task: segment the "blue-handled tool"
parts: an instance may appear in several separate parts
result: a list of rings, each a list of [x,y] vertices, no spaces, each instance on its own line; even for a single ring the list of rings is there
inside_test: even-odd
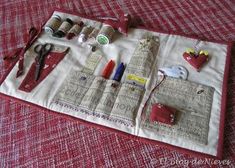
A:
[[[123,63],[120,63],[118,67],[117,68],[117,69],[113,78],[113,80],[120,81],[124,72],[125,68],[125,67]]]

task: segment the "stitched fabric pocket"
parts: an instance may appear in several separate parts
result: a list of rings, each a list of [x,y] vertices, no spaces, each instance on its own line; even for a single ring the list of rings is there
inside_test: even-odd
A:
[[[158,50],[159,44],[153,37],[149,37],[139,41],[139,43],[135,50],[127,67],[125,73],[130,74],[134,74],[141,77],[148,78],[153,64]]]
[[[132,126],[134,125],[134,121],[137,114],[141,98],[142,98],[143,93],[144,89],[137,86],[132,85],[127,83],[124,83],[120,89],[119,94],[118,92],[117,98],[112,109],[110,117],[115,119],[120,122],[129,126],[129,125]]]
[[[167,77],[162,83],[153,93],[151,97],[150,101],[146,107],[145,121],[144,119],[142,127],[152,130],[157,134],[170,136],[173,137],[182,137],[201,144],[207,144],[210,116],[213,99],[214,92],[214,88],[196,83],[179,79]],[[176,113],[175,124],[171,126],[169,125],[158,122],[150,122],[150,116],[152,105],[155,103],[160,103],[174,108],[178,111]]]
[[[119,91],[120,89],[121,84],[119,82],[111,80],[108,80],[102,96],[101,97],[98,105],[97,106],[95,111],[101,113],[105,114],[109,116],[113,107]]]
[[[91,84],[88,90],[84,96],[81,103],[81,107],[85,108],[89,110],[94,111],[99,102],[105,88],[106,84],[107,81],[102,77],[97,76]]]
[[[55,96],[53,100],[53,103],[63,106],[77,107],[79,106],[82,100],[92,83],[95,77],[79,71],[71,71],[71,73],[66,79],[61,86],[58,93]]]

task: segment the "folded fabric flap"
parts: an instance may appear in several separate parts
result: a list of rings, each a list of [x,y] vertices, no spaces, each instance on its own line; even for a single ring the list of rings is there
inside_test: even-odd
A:
[[[26,92],[30,92],[39,84],[48,76],[59,63],[65,56],[68,53],[69,49],[68,47],[64,52],[59,53],[57,52],[50,52],[49,55],[47,55],[44,62],[44,66],[42,67],[40,75],[37,81],[35,80],[36,62],[33,62],[26,76],[21,84],[20,83],[19,89]]]

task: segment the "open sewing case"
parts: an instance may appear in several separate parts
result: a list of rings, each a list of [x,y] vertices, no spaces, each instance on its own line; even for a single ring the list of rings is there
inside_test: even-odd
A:
[[[226,99],[226,91],[230,52],[231,44],[204,41],[194,38],[152,31],[141,28],[129,28],[127,37],[116,32],[110,44],[98,46],[95,52],[91,51],[87,44],[78,44],[77,38],[70,40],[50,36],[44,31],[30,48],[24,54],[24,74],[16,79],[19,63],[15,64],[2,81],[0,88],[1,95],[6,97],[15,98],[32,105],[36,105],[54,112],[65,114],[76,118],[81,121],[113,131],[137,140],[154,143],[200,156],[221,158],[223,145],[223,133]],[[33,66],[36,55],[33,49],[38,43],[54,43],[54,48],[45,61],[45,66],[41,74],[42,78],[36,83],[33,79]],[[183,56],[187,48],[194,48],[198,50],[207,50],[209,54],[209,60],[198,72]],[[122,78],[120,82],[111,79],[116,71],[114,69],[109,79],[105,79],[100,75],[103,68],[110,60],[114,60],[116,68],[121,62],[125,63],[126,67]],[[176,78],[164,75],[159,69],[169,69],[180,68],[184,66],[187,70],[187,77]],[[95,25],[97,21],[58,11],[53,11],[63,19],[70,17],[73,21],[81,20],[87,25]],[[87,67],[87,60],[93,56],[99,63],[92,73]],[[167,120],[167,115],[163,115],[161,110],[174,108],[169,115],[175,122],[169,123],[160,121]]]

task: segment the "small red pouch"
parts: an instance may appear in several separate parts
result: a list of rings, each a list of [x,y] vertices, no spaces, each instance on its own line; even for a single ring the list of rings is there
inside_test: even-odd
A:
[[[150,114],[150,121],[153,122],[159,122],[167,124],[172,125],[174,124],[175,120],[176,109],[170,107],[159,103],[156,103],[152,105],[152,110]]]
[[[30,92],[42,81],[48,76],[51,72],[59,63],[65,56],[68,52],[69,51],[69,47],[66,51],[60,53],[54,52],[50,52],[46,57],[44,62],[44,66],[41,71],[39,79],[36,82],[35,79],[35,74],[36,66],[36,62],[33,63],[30,68],[26,76],[23,81],[19,87],[19,91],[20,90],[27,92]]]

